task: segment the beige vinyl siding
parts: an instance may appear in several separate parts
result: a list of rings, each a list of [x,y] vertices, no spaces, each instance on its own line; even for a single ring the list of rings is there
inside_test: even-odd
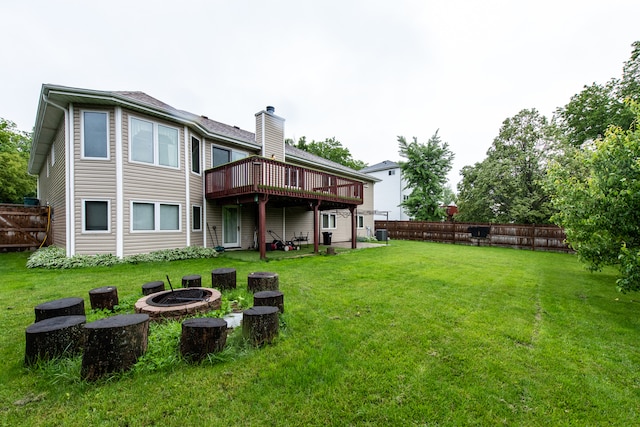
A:
[[[187,157],[187,165],[189,172],[189,190],[190,203],[188,208],[190,220],[186,230],[190,235],[190,242],[191,246],[204,246],[204,229],[206,225],[204,216],[201,218],[201,231],[192,231],[193,218],[192,217],[192,207],[195,205],[200,206],[202,217],[204,214],[205,207],[204,194],[204,173],[205,167],[202,159],[206,152],[205,148],[204,139],[198,135],[190,135],[189,138]],[[191,136],[197,138],[200,142],[200,175],[196,174],[191,171]]]
[[[115,138],[116,132],[113,108],[108,110],[82,106],[74,106],[74,157],[75,161],[74,170],[75,194],[74,206],[75,214],[75,254],[93,254],[116,253],[116,231],[115,227],[116,203],[116,176],[115,153]],[[108,132],[109,160],[82,159],[81,118],[82,113],[86,110],[108,112]],[[100,200],[109,202],[110,216],[109,232],[83,232],[83,200]]]
[[[286,227],[285,225],[286,240],[291,240],[294,236],[300,236],[301,233],[304,237],[308,235],[308,243],[313,243],[314,239],[314,232],[313,211],[309,211],[305,208],[301,207],[293,207],[285,209]]]
[[[124,256],[140,253],[146,253],[157,250],[172,248],[181,248],[186,246],[186,234],[190,229],[190,224],[186,224],[186,214],[185,209],[191,209],[186,203],[185,167],[190,168],[190,162],[185,162],[184,143],[184,128],[175,124],[135,113],[134,117],[176,128],[179,132],[179,169],[160,166],[129,162],[129,115],[128,111],[123,111],[122,125],[123,131],[122,139],[123,145],[123,225]],[[180,206],[180,231],[131,232],[131,218],[132,202],[158,202],[170,204],[176,204]]]
[[[53,141],[55,153],[55,164],[49,168],[49,177],[46,176],[46,166],[45,164],[39,174],[39,196],[41,205],[50,205],[52,210],[50,229],[50,243],[64,249],[66,245],[66,211],[65,200],[66,196],[65,173],[66,156],[65,147],[65,122],[61,121],[58,131]],[[50,158],[46,160],[50,164]]]
[[[265,139],[264,144],[264,150],[265,156],[270,158],[274,157],[276,160],[283,161],[285,160],[284,151],[284,124],[282,119],[266,114],[265,115],[265,122],[264,135]]]

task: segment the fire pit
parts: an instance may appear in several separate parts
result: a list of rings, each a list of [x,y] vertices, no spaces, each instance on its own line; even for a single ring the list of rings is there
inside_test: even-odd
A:
[[[166,291],[156,293],[142,297],[136,302],[135,307],[136,313],[141,313],[148,314],[152,320],[179,319],[192,315],[212,311],[220,308],[221,304],[221,293],[215,289],[198,287],[193,287]]]

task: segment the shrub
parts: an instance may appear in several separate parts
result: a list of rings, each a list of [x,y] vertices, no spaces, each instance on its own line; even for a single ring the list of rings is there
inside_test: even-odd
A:
[[[54,246],[39,249],[30,256],[26,264],[27,268],[66,269],[86,267],[109,266],[125,263],[138,264],[136,263],[163,261],[170,261],[203,258],[212,258],[217,256],[217,252],[213,249],[193,246],[182,248],[168,249],[151,252],[147,254],[137,254],[121,258],[111,254],[83,255],[76,255],[71,257],[67,257],[64,249]]]

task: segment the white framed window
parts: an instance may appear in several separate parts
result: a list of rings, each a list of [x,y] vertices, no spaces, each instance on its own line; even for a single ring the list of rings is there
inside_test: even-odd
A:
[[[197,138],[193,137],[191,139],[191,171],[199,175],[201,166],[200,163],[201,156],[200,155],[200,142]]]
[[[216,167],[230,162],[239,160],[247,157],[247,153],[242,152],[228,149],[216,146],[212,146],[212,167]]]
[[[88,199],[82,199],[82,227],[83,233],[110,233],[110,200]]]
[[[357,228],[359,229],[363,229],[364,227],[364,215],[357,215],[356,220],[357,224]]]
[[[138,162],[174,168],[179,168],[179,151],[178,147],[179,133],[179,129],[140,119],[131,116],[129,129],[130,141],[130,160],[133,162]]]
[[[335,229],[336,227],[336,214],[331,213],[331,214],[322,213],[322,228],[325,229]]]
[[[81,111],[81,127],[82,151],[81,156],[85,159],[94,159],[109,160],[109,151],[108,116],[108,112],[92,111]]]
[[[202,231],[202,207],[197,205],[193,205],[192,208],[192,231]]]
[[[389,170],[388,173],[389,176],[395,175],[395,172],[397,171],[393,170]]]
[[[151,231],[154,232],[180,231],[181,215],[179,204],[175,204],[159,202],[131,202],[131,232]]]

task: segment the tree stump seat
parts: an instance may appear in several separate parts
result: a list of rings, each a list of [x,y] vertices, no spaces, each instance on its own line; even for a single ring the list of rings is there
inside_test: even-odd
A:
[[[149,316],[145,314],[128,314],[112,316],[89,323],[84,326],[86,336],[81,371],[81,378],[88,381],[96,380],[111,373],[128,371],[147,350],[148,342]]]
[[[257,292],[269,290],[279,290],[279,277],[277,273],[269,272],[255,272],[248,275],[248,290],[252,292]]]
[[[33,365],[39,360],[48,360],[59,357],[72,356],[80,353],[83,347],[84,341],[84,325],[87,318],[83,315],[71,315],[69,316],[57,316],[42,320],[27,327],[25,334],[26,341],[25,350],[25,365]]]
[[[232,268],[219,268],[211,271],[212,288],[217,288],[221,290],[236,289],[236,269]]]
[[[183,288],[192,287],[201,287],[201,276],[199,275],[187,275],[182,277],[182,286]]]
[[[280,291],[261,291],[254,294],[253,301],[253,306],[273,306],[278,308],[280,313],[284,313],[284,294]]]
[[[35,312],[35,322],[38,322],[47,319],[60,316],[85,315],[84,298],[74,297],[64,298],[43,303],[36,306],[34,310]]]
[[[113,310],[114,306],[118,305],[119,301],[118,297],[117,288],[114,286],[107,286],[103,287],[95,288],[89,291],[89,295],[91,307],[94,310],[103,310],[101,309]]]
[[[227,323],[224,319],[218,318],[193,318],[185,320],[182,324],[182,329],[180,341],[180,351],[183,357],[191,362],[198,362],[204,359],[208,354],[222,351],[226,343],[227,333]]]
[[[153,282],[148,282],[143,285],[142,286],[142,294],[146,296],[154,293],[161,292],[165,290],[165,285],[163,281],[151,281]]]
[[[242,327],[243,337],[251,342],[255,346],[260,346],[266,343],[270,343],[274,340],[278,333],[279,325],[279,320],[278,316],[279,310],[277,307],[269,306],[255,306],[244,311],[243,314]]]

